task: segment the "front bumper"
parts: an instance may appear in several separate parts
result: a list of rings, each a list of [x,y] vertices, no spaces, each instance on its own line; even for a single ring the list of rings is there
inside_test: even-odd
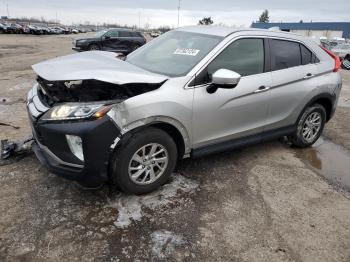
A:
[[[84,49],[80,47],[72,47],[72,50],[79,52],[85,51],[88,49]]]
[[[107,115],[97,120],[91,120],[63,122],[49,122],[40,120],[41,114],[33,116],[33,107],[39,111],[40,105],[40,99],[34,98],[27,102],[28,113],[34,139],[33,149],[39,161],[51,172],[67,179],[73,180],[86,187],[95,187],[108,180],[108,170],[110,155],[112,151],[111,146],[116,138],[120,135],[120,131],[114,123]],[[84,162],[79,159],[71,152],[66,139],[66,134],[73,135],[81,137],[84,156]]]

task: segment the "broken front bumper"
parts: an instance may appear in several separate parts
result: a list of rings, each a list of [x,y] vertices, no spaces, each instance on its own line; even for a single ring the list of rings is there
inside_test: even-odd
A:
[[[107,116],[101,118],[96,120],[49,122],[39,120],[45,111],[42,111],[45,105],[41,102],[40,96],[37,92],[32,90],[28,97],[27,106],[29,118],[35,142],[33,143],[32,148],[40,162],[51,172],[68,179],[74,180],[86,187],[95,187],[108,180],[108,167],[110,155],[112,150],[111,146],[116,138],[120,133],[120,131],[111,119]],[[69,147],[66,137],[67,133],[69,135],[79,136],[82,140],[82,145],[84,157],[84,161],[82,161],[74,155]]]

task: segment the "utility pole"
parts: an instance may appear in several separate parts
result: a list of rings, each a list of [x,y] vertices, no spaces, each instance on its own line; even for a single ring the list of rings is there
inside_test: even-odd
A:
[[[178,20],[177,27],[179,27],[180,23],[180,14],[181,0],[178,0]]]
[[[8,5],[7,3],[6,5],[7,11],[7,15],[9,19],[10,17]]]
[[[140,27],[141,21],[141,11],[139,11],[139,30],[141,29],[141,25]]]

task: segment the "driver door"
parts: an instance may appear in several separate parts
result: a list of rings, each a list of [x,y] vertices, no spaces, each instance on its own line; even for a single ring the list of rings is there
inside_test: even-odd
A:
[[[209,145],[234,139],[255,135],[259,136],[263,130],[267,122],[268,112],[268,107],[270,100],[271,74],[267,68],[268,63],[265,57],[265,50],[266,42],[261,38],[243,38],[235,41],[228,46],[196,77],[195,86],[193,108],[193,145],[195,149]],[[229,89],[218,88],[217,91],[211,94],[207,92],[207,88],[210,84],[211,80],[211,75],[219,69],[226,69],[234,71],[238,73],[242,76],[237,86]]]

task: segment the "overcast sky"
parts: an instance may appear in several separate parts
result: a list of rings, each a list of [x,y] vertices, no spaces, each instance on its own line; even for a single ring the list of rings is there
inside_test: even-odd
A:
[[[7,15],[6,5],[8,5],[10,17],[35,17],[39,18],[43,16],[47,19],[55,19],[57,13],[58,19],[63,23],[83,23],[87,21],[94,23],[113,23],[135,25],[139,25],[139,14],[141,14],[141,27],[147,23],[154,27],[163,26],[161,25],[177,26],[177,12],[178,0],[31,0],[0,0],[0,15]],[[314,21],[346,21],[350,22],[350,0],[339,0],[335,1],[325,0],[295,0],[291,1],[275,0],[185,0],[181,0],[180,22],[180,26],[196,24],[198,20],[205,16],[211,16],[215,23],[222,23],[231,26],[249,26],[253,20],[257,20],[262,11],[267,8],[270,12],[270,22],[297,22],[301,20],[305,22]]]

